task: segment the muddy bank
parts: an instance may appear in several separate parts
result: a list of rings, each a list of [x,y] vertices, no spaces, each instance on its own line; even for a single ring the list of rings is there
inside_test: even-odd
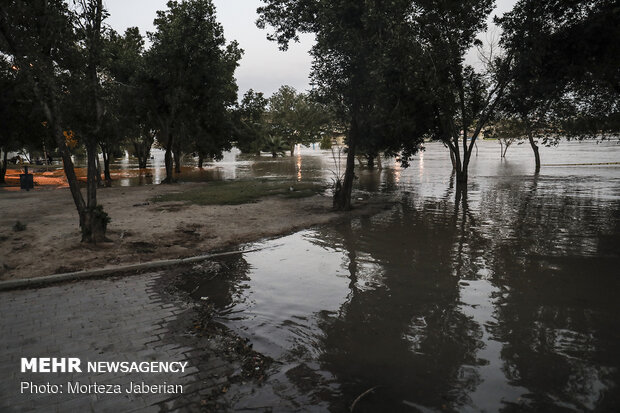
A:
[[[0,280],[24,278],[165,259],[183,258],[227,249],[235,245],[287,233],[304,228],[327,223],[354,214],[366,214],[383,207],[381,202],[358,201],[358,208],[347,215],[331,212],[331,197],[318,195],[301,199],[265,198],[258,202],[239,205],[214,205],[204,206],[174,202],[153,203],[153,198],[164,194],[199,189],[208,183],[183,184],[134,187],[114,187],[98,190],[98,200],[113,219],[108,228],[109,242],[90,246],[80,242],[78,215],[67,189],[44,189],[27,192],[0,192]],[[14,231],[17,220],[26,225],[25,231]]]

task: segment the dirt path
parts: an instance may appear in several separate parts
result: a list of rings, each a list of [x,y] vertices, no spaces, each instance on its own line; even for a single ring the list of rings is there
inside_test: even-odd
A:
[[[164,259],[189,257],[227,248],[241,243],[253,241],[332,221],[347,216],[330,211],[331,199],[324,196],[296,199],[268,198],[256,203],[237,205],[196,206],[179,203],[154,203],[150,201],[155,195],[192,189],[208,183],[106,188],[98,191],[98,200],[113,219],[108,228],[109,242],[94,246],[81,243],[77,212],[67,189],[41,189],[29,192],[0,192],[0,280],[23,278]],[[28,225],[25,231],[16,232],[13,228],[17,220]],[[359,214],[368,209],[367,205],[355,211]]]

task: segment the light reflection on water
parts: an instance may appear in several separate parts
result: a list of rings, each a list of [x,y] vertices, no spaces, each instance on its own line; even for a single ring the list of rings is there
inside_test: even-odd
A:
[[[405,170],[389,167],[377,171],[359,170],[358,192],[388,192],[397,202],[393,208],[372,217],[358,218],[333,226],[320,227],[251,246],[266,249],[243,254],[244,274],[230,274],[229,296],[221,299],[220,321],[252,340],[254,348],[278,360],[266,384],[252,392],[241,386],[229,391],[235,409],[271,406],[278,410],[345,411],[356,397],[371,388],[377,388],[357,403],[355,411],[618,411],[620,407],[620,319],[619,282],[620,252],[620,167],[547,167],[536,177],[528,160],[501,162],[495,146],[484,143],[473,163],[468,193],[457,201],[447,154],[431,144],[422,161]],[[620,158],[618,146],[591,146],[600,162]],[[561,163],[582,156],[574,146],[554,158],[547,153],[548,163]],[[197,294],[208,296],[212,286],[204,285]],[[508,155],[518,159],[521,152],[510,148]]]

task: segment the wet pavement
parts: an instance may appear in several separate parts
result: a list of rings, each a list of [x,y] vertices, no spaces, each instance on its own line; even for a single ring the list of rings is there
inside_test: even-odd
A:
[[[160,288],[161,273],[153,273],[119,278],[86,281],[44,288],[0,293],[0,332],[0,412],[24,412],[28,411],[49,412],[104,412],[217,411],[220,407],[213,400],[215,395],[219,395],[238,368],[237,364],[219,356],[219,340],[202,337],[192,334],[195,312],[184,300],[164,292]],[[188,362],[182,373],[111,372],[87,373],[84,364],[97,361],[132,362]],[[82,373],[21,373],[20,361],[21,357],[76,357],[82,360]],[[184,393],[127,394],[124,389],[131,383],[182,385]],[[69,394],[67,383],[120,385],[124,394]],[[36,385],[63,385],[61,394],[41,394],[21,393],[21,382],[31,382]]]

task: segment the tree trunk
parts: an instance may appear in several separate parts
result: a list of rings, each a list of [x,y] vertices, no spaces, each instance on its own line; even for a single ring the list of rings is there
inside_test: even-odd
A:
[[[534,153],[536,166],[535,167],[535,172],[539,174],[541,167],[541,162],[540,158],[539,149],[535,142],[532,134],[531,131],[528,131],[528,139]]]
[[[140,156],[139,158],[138,156],[139,169],[146,169],[147,167],[148,157],[144,156]]]
[[[179,174],[181,173],[181,151],[177,149],[173,153],[174,157],[175,171],[178,175]]]
[[[99,158],[98,153],[96,156],[95,154],[96,173],[96,182],[98,187],[99,187],[103,186],[101,178],[101,167]]]
[[[200,154],[199,153],[198,160],[198,165],[199,169],[203,169],[203,163],[204,159],[202,155]]]
[[[47,119],[54,132],[54,136],[63,162],[63,167],[74,203],[78,212],[80,219],[80,226],[82,226],[83,220],[83,213],[87,207],[79,187],[79,183],[75,171],[74,166],[69,149],[66,145],[65,137],[57,119],[55,107],[49,104],[40,98],[40,102],[42,106]],[[37,88],[34,89],[38,92]]]
[[[456,161],[454,153],[452,150],[452,149],[449,148],[450,155],[451,161],[453,168],[453,170],[456,170]]]
[[[87,196],[86,207],[80,213],[80,219],[82,231],[82,242],[96,243],[106,240],[105,236],[107,225],[109,219],[108,215],[104,212],[102,206],[97,206],[97,178],[98,172],[96,162],[98,155],[96,140],[91,137],[87,145]]]
[[[290,151],[290,155],[293,156],[294,156],[295,145],[294,141],[292,144],[291,142]]]
[[[458,180],[457,182],[457,187],[455,195],[455,205],[458,209],[458,207],[462,207],[464,213],[467,212],[468,200],[468,190],[467,185],[458,186]]]
[[[351,210],[351,196],[353,184],[355,176],[354,172],[356,148],[359,130],[357,118],[355,115],[352,121],[351,130],[349,135],[348,144],[347,160],[344,179],[341,185],[337,183],[333,201],[333,205],[334,209],[342,211]]]
[[[133,144],[135,155],[138,160],[139,169],[146,169],[148,160],[150,157],[150,149],[152,145],[152,141],[147,137],[145,142],[139,141],[134,141]],[[142,135],[140,139],[144,139],[144,135]]]
[[[0,183],[4,183],[6,182],[5,178],[7,169],[7,161],[8,153],[5,149],[3,152],[2,162],[0,162]]]
[[[94,207],[90,207],[83,211],[81,215],[82,235],[82,242],[90,242],[95,243],[107,240],[105,236],[109,219],[108,215],[103,210],[102,206],[99,205]]]
[[[457,162],[456,169],[456,174],[457,192],[462,191],[467,188],[468,178],[468,169],[469,159],[465,153],[464,158],[462,163]]]
[[[172,133],[168,131],[168,136],[167,143],[165,149],[166,149],[165,156],[165,160],[166,178],[161,182],[165,184],[173,183],[174,179],[173,174],[173,157],[172,153],[173,137]]]
[[[506,144],[504,149],[503,151],[502,158],[505,158],[506,156],[507,151],[509,146],[509,144]]]
[[[104,107],[99,92],[98,66],[100,62],[102,46],[101,41],[101,26],[103,18],[103,0],[96,0],[94,4],[95,8],[94,14],[91,18],[84,9],[87,22],[88,47],[88,62],[86,71],[89,82],[92,105],[89,109],[94,111],[94,126],[91,132],[86,137],[87,159],[87,193],[86,208],[81,211],[82,235],[82,242],[96,243],[105,240],[105,234],[109,218],[101,205],[97,205],[97,185],[101,178],[98,159],[98,145],[104,112]]]
[[[103,151],[104,171],[104,178],[106,182],[106,186],[111,186],[112,181],[110,169],[110,153],[104,147]]]
[[[464,168],[460,170],[456,169],[456,174],[457,190],[461,187],[465,187],[467,186],[468,176],[467,170],[468,169]]]
[[[371,169],[373,169],[375,166],[375,157],[372,155],[367,155],[367,167]]]

